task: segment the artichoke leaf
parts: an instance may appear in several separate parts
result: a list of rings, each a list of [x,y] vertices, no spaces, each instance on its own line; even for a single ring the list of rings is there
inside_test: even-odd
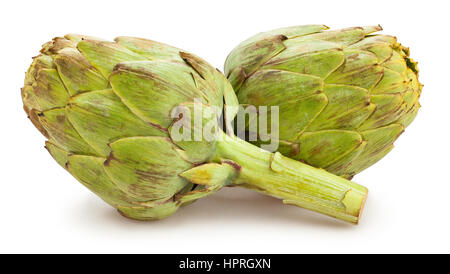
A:
[[[79,154],[92,155],[97,155],[96,151],[87,143],[83,139],[69,122],[66,116],[65,109],[63,108],[56,108],[42,112],[37,115],[40,123],[45,129],[51,138],[51,140],[65,150],[71,153]]]
[[[343,64],[345,60],[343,52],[340,50],[331,49],[333,50],[326,50],[322,51],[296,55],[296,56],[281,58],[280,57],[272,59],[262,66],[261,69],[273,69],[289,71],[304,74],[325,78]]]
[[[267,39],[274,36],[278,36],[282,35],[289,39],[303,36],[319,32],[328,29],[328,27],[324,25],[300,25],[298,26],[294,26],[282,28],[277,29],[257,34],[241,43],[235,48],[239,48],[243,46],[248,44],[257,42],[264,39]]]
[[[56,69],[41,69],[36,72],[36,82],[32,86],[32,90],[28,90],[36,100],[40,111],[51,109],[57,107],[64,107],[70,97],[60,78]]]
[[[131,61],[146,60],[146,58],[129,50],[126,48],[116,43],[104,41],[84,39],[77,44],[77,48],[97,70],[101,72],[107,80],[116,65],[121,62],[127,61]]]
[[[118,65],[110,78],[111,85],[114,92],[121,100],[132,112],[143,120],[164,130],[168,128],[172,122],[170,115],[170,110],[180,103],[193,100],[193,98],[198,98],[206,102],[202,92],[195,85],[190,68],[176,63],[160,61],[145,61],[141,62],[125,62]]]
[[[175,213],[180,206],[180,202],[175,202],[171,199],[167,200],[159,203],[151,207],[141,206],[117,206],[119,213],[128,218],[139,220],[147,221],[158,220],[166,218]]]
[[[367,90],[362,88],[344,85],[334,85],[330,84],[325,86],[323,93],[328,97],[328,104],[315,120],[308,126],[307,131],[314,131],[328,129],[356,129],[374,112],[376,105],[371,103],[369,94]]]
[[[321,32],[313,34],[307,36],[303,36],[292,40],[302,41],[315,40],[320,40],[332,42],[343,45],[344,46],[348,46],[357,42],[361,40],[365,37],[366,33],[365,29],[361,27],[353,27],[344,29]],[[368,30],[372,32],[374,30]]]
[[[383,76],[381,79],[374,88],[370,90],[371,94],[379,94],[396,93],[400,93],[405,91],[409,88],[408,87],[409,82],[405,80],[403,76],[399,73],[395,71],[388,68],[384,68],[384,71]]]
[[[355,131],[339,130],[323,130],[325,131],[304,132],[296,142],[299,144],[299,154],[293,157],[295,159],[301,159],[307,163],[314,166],[328,166],[343,156],[358,148],[364,140],[359,133]]]
[[[181,173],[180,176],[198,185],[191,191],[175,197],[178,200],[184,204],[212,194],[216,192],[233,181],[232,180],[237,177],[239,170],[239,165],[230,161],[223,161],[222,164],[214,163],[209,163],[197,166]]]
[[[240,89],[239,88],[244,82],[246,77],[250,76],[254,72],[262,65],[285,49],[283,42],[287,37],[281,35],[279,36],[272,36],[254,43],[249,44],[235,50],[227,57],[225,71],[227,77],[236,91]]]
[[[402,94],[397,93],[393,94],[372,95],[370,98],[371,102],[377,106],[373,114],[360,126],[359,130],[365,130],[382,127],[396,121],[407,109],[407,105],[403,98]]]
[[[205,161],[212,156],[215,149],[215,143],[217,139],[217,133],[219,129],[218,118],[219,120],[221,110],[205,105],[200,102],[186,102],[178,105],[171,111],[171,115],[176,115],[171,126],[169,128],[168,132],[172,142],[182,149],[180,152],[187,161],[194,163],[200,163]]]
[[[341,172],[345,173],[347,178],[352,178],[355,174],[360,172],[369,167],[377,162],[385,156],[392,150],[394,146],[390,145],[373,154],[369,156],[362,156],[358,157],[344,170]]]
[[[98,70],[94,68],[80,52],[73,48],[66,48],[61,50],[53,57],[60,77],[71,96],[83,92],[87,91],[108,89],[109,85],[108,82]]]
[[[66,107],[66,113],[70,122],[83,139],[102,156],[107,157],[110,152],[109,143],[120,138],[136,136],[167,136],[167,133],[143,121],[134,115],[121,101],[111,89],[106,90],[87,92],[72,97]]]
[[[288,71],[268,69],[269,70],[261,70],[249,77],[238,93],[238,101],[241,103],[267,106],[268,105],[275,105],[280,101],[287,100],[295,98],[299,100],[321,92],[324,87],[323,81],[318,77]]]
[[[383,73],[384,69],[378,65],[372,65],[374,66],[365,67],[360,70],[353,70],[342,73],[338,70],[329,75],[325,80],[325,84],[342,84],[356,86],[369,90],[373,88],[381,79],[383,77]]]
[[[114,39],[114,41],[120,45],[144,57],[149,60],[170,60],[174,61],[183,62],[183,59],[179,56],[180,49],[162,43],[147,39],[132,37],[121,36]]]
[[[60,166],[66,169],[66,164],[68,160],[69,152],[68,152],[49,141],[46,141],[45,146],[45,147],[50,154]]]
[[[125,206],[129,206],[133,205],[130,198],[122,191],[116,187],[105,172],[103,165],[106,158],[81,155],[69,155],[66,166],[68,171],[79,181],[85,186],[100,197],[109,204],[115,207],[119,205]]]
[[[376,158],[380,151],[385,150],[385,148],[391,146],[393,143],[403,131],[404,127],[399,124],[391,124],[391,125],[370,130],[362,131],[361,134],[364,140],[368,142],[365,150],[359,157],[360,161],[364,161],[367,159],[375,157]]]
[[[104,164],[106,172],[118,188],[125,192],[127,195],[141,202],[164,199],[167,199],[176,194],[185,187],[188,181],[179,176],[180,173],[192,167],[192,164],[184,160],[178,153],[173,143],[167,137],[155,137],[131,137],[118,140],[110,144],[111,152]]]

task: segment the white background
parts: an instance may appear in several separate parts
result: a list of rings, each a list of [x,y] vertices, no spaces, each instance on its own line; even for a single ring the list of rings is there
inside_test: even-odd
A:
[[[0,206],[0,252],[135,252],[158,253],[262,253],[435,252],[450,252],[450,189],[449,70],[449,5],[444,1],[246,1],[130,1],[40,1],[7,1],[3,3],[0,18],[1,33],[0,54],[1,103]],[[180,210],[168,219],[155,222],[138,222],[124,218],[86,189],[55,163],[44,148],[44,139],[28,120],[23,110],[19,91],[23,83],[24,73],[43,43],[54,37],[70,33],[80,33],[111,39],[120,35],[145,37],[179,47],[203,57],[216,67],[221,68],[229,51],[241,41],[258,32],[280,27],[303,24],[325,24],[334,29],[353,26],[381,24],[385,33],[397,36],[401,43],[411,48],[412,57],[419,61],[420,81],[425,84],[421,99],[422,107],[417,118],[396,143],[396,148],[381,161],[355,177],[355,181],[368,187],[370,191],[363,217],[358,227],[292,206],[284,206],[278,200],[238,188],[226,189]]]

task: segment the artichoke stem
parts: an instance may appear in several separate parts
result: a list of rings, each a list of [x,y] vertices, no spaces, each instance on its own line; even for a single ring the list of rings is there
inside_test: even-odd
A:
[[[367,188],[325,171],[291,159],[283,156],[279,152],[271,153],[244,141],[235,136],[229,136],[221,131],[214,161],[233,161],[240,174],[232,184],[251,189],[283,200],[283,203],[294,205],[308,209],[352,223],[358,224],[367,195]]]

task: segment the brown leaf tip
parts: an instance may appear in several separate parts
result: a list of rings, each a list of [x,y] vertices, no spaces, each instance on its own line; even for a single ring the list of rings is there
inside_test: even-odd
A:
[[[233,161],[229,160],[222,160],[221,163],[223,164],[227,164],[231,166],[238,171],[239,171],[243,168],[240,165]]]

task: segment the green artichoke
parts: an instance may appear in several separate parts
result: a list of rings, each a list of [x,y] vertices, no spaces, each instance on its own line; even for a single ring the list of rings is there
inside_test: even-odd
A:
[[[224,133],[220,126],[222,116],[227,126],[235,116],[238,103],[232,87],[222,74],[198,57],[162,43],[138,38],[120,37],[111,42],[95,38],[77,35],[67,35],[44,44],[40,55],[35,57],[26,75],[22,96],[25,111],[33,123],[47,138],[46,148],[57,162],[84,185],[125,216],[141,220],[161,219],[172,214],[180,207],[215,192],[226,185],[238,185],[280,198],[286,203],[300,206],[354,223],[358,222],[366,196],[367,189],[340,177],[285,157],[278,153],[272,154],[235,137],[232,133]],[[196,123],[196,106],[201,107],[200,122]],[[178,112],[180,106],[192,112]],[[207,139],[205,132],[215,137]],[[206,138],[194,139],[199,134]],[[177,138],[177,133],[187,138]]]
[[[344,177],[350,178],[375,163],[391,151],[394,142],[415,117],[420,106],[419,102],[422,86],[419,82],[417,64],[409,56],[409,50],[398,43],[395,37],[373,33],[381,30],[381,26],[358,27],[332,31],[327,31],[328,27],[321,25],[308,25],[284,28],[258,34],[237,46],[229,55],[225,63],[225,73],[234,88],[240,103],[259,106],[279,106],[279,152],[286,156]]]

